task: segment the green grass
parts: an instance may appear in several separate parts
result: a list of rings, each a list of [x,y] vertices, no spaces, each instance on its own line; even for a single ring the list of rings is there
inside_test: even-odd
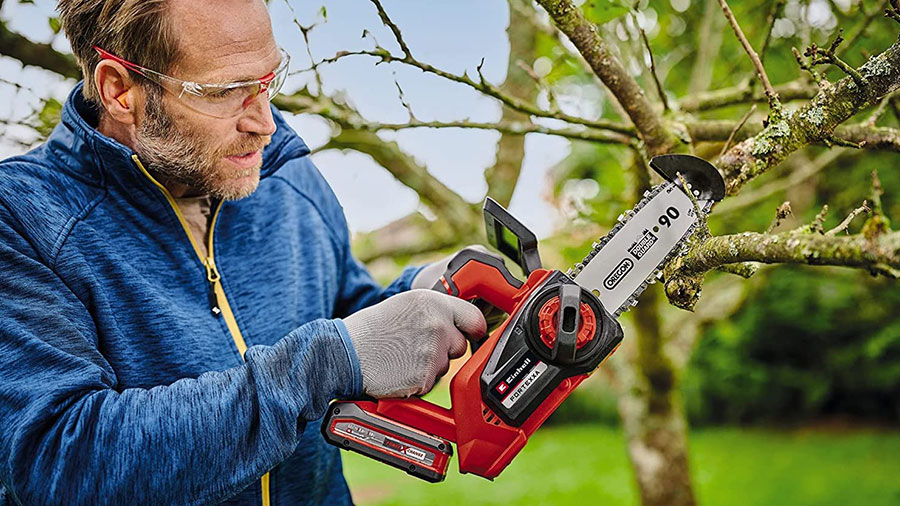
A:
[[[696,493],[700,503],[710,505],[900,505],[900,431],[775,430],[722,428],[696,430],[691,433],[691,462]],[[458,475],[456,458],[450,464],[451,471],[443,483],[429,484],[393,468],[348,452],[344,452],[345,472],[356,502],[363,505],[485,504],[580,505],[588,504],[633,505],[638,504],[636,486],[628,463],[624,439],[620,429],[603,426],[581,425],[546,427],[537,432],[523,451],[493,483],[471,475]]]

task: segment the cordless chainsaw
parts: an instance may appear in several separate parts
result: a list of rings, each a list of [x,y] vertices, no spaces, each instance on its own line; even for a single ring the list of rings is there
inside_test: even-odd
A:
[[[687,155],[664,155],[653,158],[649,165],[666,180],[646,192],[634,209],[624,212],[607,235],[595,243],[583,261],[565,273],[541,268],[535,235],[489,197],[483,209],[489,243],[518,264],[527,278],[524,282],[511,275],[501,259],[470,249],[454,257],[435,289],[481,305],[493,305],[509,315],[491,334],[472,344],[472,354],[450,381],[451,408],[444,408],[419,398],[368,400],[338,400],[331,404],[322,424],[322,433],[330,444],[366,455],[431,482],[443,481],[456,442],[461,473],[471,473],[490,479],[497,477],[525,445],[528,439],[584,379],[615,351],[624,336],[616,317],[637,303],[637,297],[657,276],[663,265],[680,250],[712,203],[724,198],[725,184],[717,169],[702,159]]]

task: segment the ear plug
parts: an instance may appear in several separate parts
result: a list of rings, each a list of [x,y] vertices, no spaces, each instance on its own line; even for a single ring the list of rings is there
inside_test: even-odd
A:
[[[128,107],[127,100],[127,96],[128,92],[125,92],[116,98],[116,99],[122,106],[127,108]]]

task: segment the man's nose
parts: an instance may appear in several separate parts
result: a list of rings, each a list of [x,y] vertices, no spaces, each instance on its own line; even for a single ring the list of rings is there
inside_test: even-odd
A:
[[[276,128],[269,102],[264,94],[256,97],[242,113],[238,123],[238,131],[245,133],[253,133],[265,136],[270,136],[275,132]]]

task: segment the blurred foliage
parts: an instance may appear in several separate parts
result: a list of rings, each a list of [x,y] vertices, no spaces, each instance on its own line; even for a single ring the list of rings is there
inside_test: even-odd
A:
[[[822,416],[845,415],[900,423],[900,312],[900,287],[895,281],[874,281],[862,278],[858,273],[830,268],[780,267],[767,272],[767,283],[748,299],[738,314],[709,328],[700,342],[684,377],[683,384],[688,415],[695,422],[794,421]]]
[[[43,106],[37,113],[35,119],[31,122],[31,126],[40,134],[41,138],[46,138],[56,126],[60,119],[62,110],[62,103],[53,98],[48,98],[43,102]]]

